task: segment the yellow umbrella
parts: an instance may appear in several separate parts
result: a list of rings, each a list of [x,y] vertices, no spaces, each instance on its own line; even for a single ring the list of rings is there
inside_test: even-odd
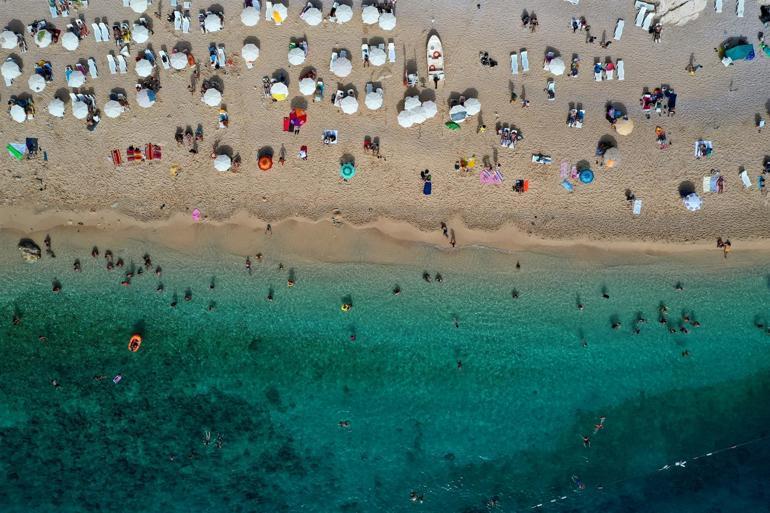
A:
[[[623,135],[629,135],[633,132],[634,124],[630,119],[625,119],[624,118],[617,120],[615,127],[618,134]]]
[[[289,93],[288,88],[285,84],[280,82],[275,82],[272,86],[270,91],[272,98],[278,101],[282,101],[287,99]]]

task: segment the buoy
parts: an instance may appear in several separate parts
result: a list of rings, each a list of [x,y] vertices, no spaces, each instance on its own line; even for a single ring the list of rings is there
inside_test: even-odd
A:
[[[133,352],[137,352],[139,349],[141,345],[142,341],[142,337],[138,334],[134,334],[130,339],[128,346],[128,349]]]

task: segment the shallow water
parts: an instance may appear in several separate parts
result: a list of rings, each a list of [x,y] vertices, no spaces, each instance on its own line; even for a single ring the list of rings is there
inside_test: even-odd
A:
[[[105,271],[103,260],[61,249],[58,258],[23,265],[15,254],[1,255],[0,394],[0,500],[2,511],[299,511],[316,512],[486,511],[489,498],[498,497],[498,511],[523,511],[543,502],[545,511],[743,511],[766,507],[770,416],[770,337],[753,325],[768,316],[768,266],[725,267],[717,258],[712,265],[665,261],[605,267],[540,255],[503,256],[484,249],[466,250],[463,266],[445,267],[447,258],[421,248],[425,265],[320,264],[294,259],[280,272],[275,257],[255,265],[249,276],[241,259],[204,250],[191,254],[154,250],[154,262],[163,266],[164,294],[154,292],[159,280],[150,272],[134,278],[130,287],[120,287],[121,270]],[[670,322],[676,327],[684,309],[703,326],[672,335],[657,322],[660,301],[668,305]],[[434,264],[443,273],[443,283],[424,283],[420,275]],[[128,337],[138,330],[145,338],[138,354],[127,351]],[[637,336],[631,332],[638,311],[648,319]],[[746,441],[753,443],[698,459],[692,458]],[[70,271],[75,255],[83,260],[83,273]],[[64,287],[58,296],[49,291],[55,276]],[[408,500],[413,489],[425,499],[419,506]],[[14,308],[23,316],[20,327],[10,323]],[[349,296],[354,307],[343,314],[339,304]],[[140,250],[121,256],[141,263]],[[290,270],[298,282],[292,289],[285,285]],[[600,417],[606,417],[603,429],[592,435]],[[584,448],[581,435],[591,435],[591,448]],[[619,331],[610,329],[615,317],[623,323]],[[396,283],[403,289],[399,297],[390,293]],[[175,291],[179,306],[168,306]],[[272,286],[275,301],[264,300]],[[188,286],[193,300],[182,300]],[[686,290],[673,290],[680,279]]]

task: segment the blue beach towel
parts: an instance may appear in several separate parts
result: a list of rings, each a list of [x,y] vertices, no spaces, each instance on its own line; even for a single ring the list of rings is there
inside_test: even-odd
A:
[[[424,184],[423,190],[423,194],[427,196],[432,194],[432,182],[427,180]]]

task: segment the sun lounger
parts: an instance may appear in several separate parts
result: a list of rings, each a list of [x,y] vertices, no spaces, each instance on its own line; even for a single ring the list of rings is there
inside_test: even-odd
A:
[[[102,41],[106,42],[110,40],[110,32],[106,24],[102,22],[99,22],[99,28],[101,32],[101,37]]]
[[[185,33],[189,33],[190,31],[191,21],[189,16],[184,16],[182,20],[182,32]]]
[[[529,66],[527,50],[522,50],[521,53],[521,60],[523,73],[527,73],[529,70]]]
[[[635,9],[640,9],[638,8],[644,7],[647,11],[651,11],[655,10],[656,6],[654,3],[646,2],[642,0],[636,0],[634,6]]]
[[[603,70],[599,70],[601,71],[594,71],[595,81],[602,81],[603,77]]]
[[[316,89],[315,91],[314,102],[319,102],[323,101],[324,85],[323,81],[319,79],[316,83]]]
[[[224,68],[226,64],[226,58],[224,45],[222,43],[217,49],[217,63],[220,68]]]
[[[182,14],[180,11],[176,10],[173,14],[174,14],[174,30],[177,31],[181,30],[182,24]]]
[[[98,78],[98,72],[95,60],[92,58],[88,58],[88,62],[87,60],[89,71],[89,75],[94,79]]]
[[[647,10],[645,7],[641,7],[637,14],[635,21],[635,26],[640,27],[642,27],[642,25],[644,21]]]
[[[166,70],[170,70],[170,61],[168,56],[166,52],[162,50],[159,50],[158,52],[160,59],[162,67]]]
[[[617,20],[616,26],[614,34],[614,40],[618,41],[621,40],[622,35],[624,27],[624,20],[621,18]]]
[[[612,69],[606,69],[605,67],[605,74],[606,80],[610,81],[613,80],[614,76],[614,70]]]
[[[653,12],[649,12],[645,18],[642,26],[643,30],[648,31],[649,31],[652,22],[655,15],[655,13]]]
[[[92,23],[92,32],[96,42],[102,42],[102,35],[99,27],[97,23]]]
[[[624,62],[622,59],[618,59],[617,63],[616,64],[617,77],[619,81],[624,81]]]
[[[362,60],[366,61],[368,59],[369,51],[369,45],[364,43],[361,47],[361,56]]]
[[[118,66],[120,74],[126,74],[127,72],[127,64],[125,59],[122,54],[118,54],[116,58],[118,63]]]
[[[518,75],[519,71],[518,54],[517,52],[512,52],[510,56],[512,75]]]
[[[336,52],[332,52],[331,55],[329,70],[329,71],[333,71],[334,69],[334,65],[338,57],[338,53]]]
[[[337,107],[339,107],[342,99],[345,97],[345,93],[343,91],[339,90],[338,91],[337,90],[333,99],[333,105]]]
[[[396,50],[395,45],[393,42],[389,42],[388,45],[388,57],[389,63],[395,63],[396,61]]]
[[[714,8],[716,13],[722,13],[723,7],[723,1],[721,0],[715,0],[714,4]]]
[[[709,192],[714,192],[714,189],[712,189],[712,177],[710,176],[706,176],[704,177],[703,178],[702,185],[703,191],[704,193]]]
[[[744,188],[750,188],[752,185],[752,183],[749,176],[748,177],[748,173],[745,169],[739,175],[742,181]]]
[[[742,18],[744,17],[745,4],[745,0],[737,0],[736,7],[736,13],[737,17]]]
[[[636,198],[633,202],[633,214],[637,216],[641,214],[642,204],[642,200]]]
[[[109,66],[110,73],[114,75],[115,74],[117,73],[117,68],[115,59],[113,55],[111,54],[107,54],[108,68]]]
[[[273,17],[272,19],[273,3],[269,0],[265,2],[265,21],[272,21]]]

